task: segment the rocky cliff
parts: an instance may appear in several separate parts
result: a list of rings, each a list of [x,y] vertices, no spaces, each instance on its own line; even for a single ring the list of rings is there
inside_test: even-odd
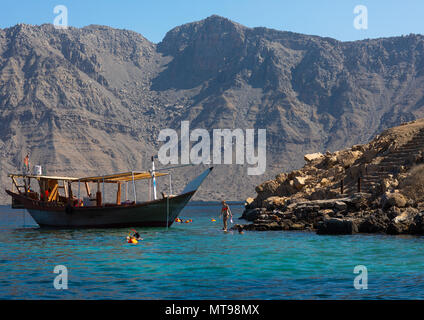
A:
[[[306,163],[303,168],[287,173],[282,173],[256,187],[257,195],[255,199],[249,199],[242,217],[254,223],[236,227],[251,230],[316,230],[321,234],[351,234],[356,232],[371,233],[379,232],[393,234],[424,234],[424,118],[384,131],[369,143],[334,152],[308,154],[304,156]]]
[[[164,128],[178,129],[182,120],[190,120],[191,128],[242,128],[267,129],[267,170],[264,176],[247,176],[246,166],[230,165],[218,166],[198,194],[198,199],[243,199],[254,192],[253,186],[281,172],[301,167],[304,153],[332,151],[351,145],[366,142],[383,129],[424,116],[424,37],[420,35],[350,42],[261,28],[248,28],[219,16],[212,16],[204,20],[177,27],[169,31],[161,43],[155,44],[134,32],[101,26],[55,30],[52,25],[33,26],[20,24],[0,31],[0,183],[9,187],[6,174],[18,170],[26,153],[30,151],[32,164],[41,164],[50,174],[88,175],[114,171],[148,168],[150,155],[156,153],[160,145],[157,139],[159,131]],[[199,169],[182,169],[175,187],[182,187]]]

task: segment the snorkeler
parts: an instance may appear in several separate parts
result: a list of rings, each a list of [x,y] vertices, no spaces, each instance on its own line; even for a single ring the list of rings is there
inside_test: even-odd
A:
[[[131,229],[135,232],[131,235],[131,233],[127,236],[127,240],[129,240],[129,243],[131,239],[134,239],[138,241],[141,240],[143,240],[138,232],[139,231],[137,231],[133,229]]]
[[[140,240],[141,239],[140,234],[136,231],[134,229],[135,233],[131,236],[137,240]]]

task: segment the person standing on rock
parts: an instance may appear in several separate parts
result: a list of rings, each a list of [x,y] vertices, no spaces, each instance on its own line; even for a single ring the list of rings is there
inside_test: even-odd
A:
[[[222,205],[221,214],[223,219],[223,223],[224,227],[223,228],[224,231],[227,231],[227,226],[228,218],[231,218],[232,220],[232,214],[230,209],[228,205],[225,201],[222,201]]]

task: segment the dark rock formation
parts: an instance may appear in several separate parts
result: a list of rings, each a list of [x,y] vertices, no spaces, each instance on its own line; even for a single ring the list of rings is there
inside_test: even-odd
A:
[[[317,229],[317,234],[326,235],[341,235],[357,233],[358,229],[357,221],[349,219],[329,218],[331,219],[325,219],[318,224]]]

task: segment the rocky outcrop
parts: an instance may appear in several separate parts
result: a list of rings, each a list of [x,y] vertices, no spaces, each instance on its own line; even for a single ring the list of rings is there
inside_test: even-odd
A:
[[[398,192],[396,193],[391,193],[387,192],[385,193],[384,193],[381,200],[382,206],[382,208],[386,210],[387,209],[393,207],[401,208],[405,207],[408,201],[405,196]]]
[[[258,219],[261,214],[265,213],[266,209],[264,208],[253,208],[255,209],[246,210],[244,211],[242,216],[241,218],[246,220],[249,221],[254,221]]]
[[[317,234],[326,235],[343,235],[357,233],[358,229],[357,221],[350,219],[331,218],[329,219],[325,219],[317,225]]]
[[[424,130],[424,120],[419,120],[385,131],[367,145],[356,145],[351,148],[319,156],[305,156],[306,165],[302,169],[277,175],[275,179],[266,182],[256,188],[258,195],[246,208],[243,218],[249,214],[249,220],[252,224],[244,226],[247,230],[267,230],[266,224],[272,224],[272,230],[314,230],[319,234],[335,235],[359,233],[414,234],[423,234],[424,197],[421,192],[424,188],[424,169],[423,158],[410,156],[420,148],[424,150],[424,139],[420,140]],[[378,172],[378,178],[371,183],[366,183],[366,178]],[[391,167],[387,167],[390,161]]]
[[[321,159],[325,156],[321,153],[315,153],[311,154],[307,154],[304,156],[304,160],[307,162],[311,162],[315,160]]]

